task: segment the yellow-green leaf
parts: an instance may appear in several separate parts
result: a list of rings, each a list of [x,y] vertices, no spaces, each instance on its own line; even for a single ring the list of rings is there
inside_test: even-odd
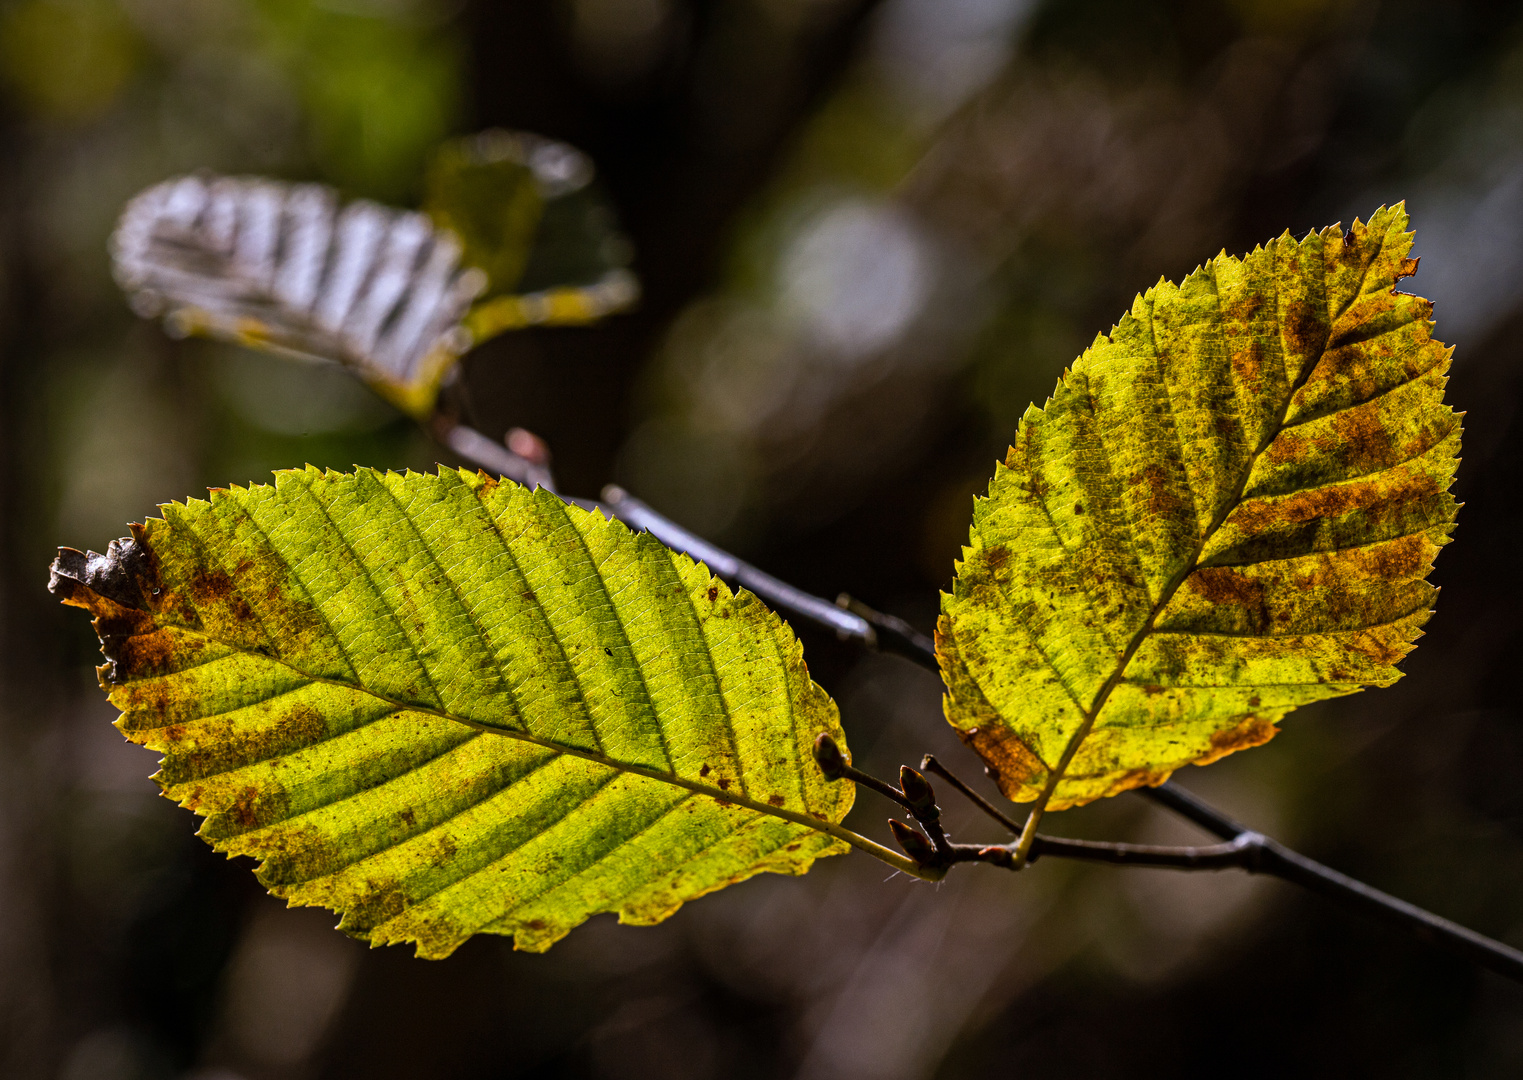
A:
[[[985,499],[977,500],[971,535],[937,629],[949,720],[986,761],[1009,798],[1062,808],[1162,780],[1185,763],[1203,764],[1270,739],[1280,718],[1299,705],[1394,682],[1437,593],[1424,580],[1454,524],[1456,503],[1448,493],[1460,445],[1460,418],[1442,402],[1451,351],[1431,337],[1430,302],[1395,290],[1396,281],[1415,272],[1405,210],[1398,205],[1343,233],[1336,225],[1295,242],[1288,234],[1242,258],[1219,255],[1177,285],[1160,281],[1078,359],[1043,409],[1029,409]]]
[[[436,224],[453,232],[462,244],[464,261],[488,274],[487,296],[511,291],[521,279],[545,205],[545,195],[516,138],[504,132],[491,132],[497,139],[482,137],[448,142],[436,152],[428,172],[424,209]]]
[[[63,549],[52,573],[55,594],[93,613],[108,662],[100,671],[126,737],[165,754],[157,778],[166,795],[206,818],[200,834],[223,853],[256,857],[261,882],[291,903],[341,911],[341,929],[377,944],[415,940],[420,956],[443,957],[476,932],[511,934],[520,949],[542,950],[594,913],[616,911],[625,923],[654,924],[691,899],[763,871],[803,874],[815,858],[864,842],[838,825],[852,803],[852,785],[825,782],[809,751],[821,731],[843,740],[834,703],[808,676],[797,639],[755,596],[732,592],[698,563],[593,512],[477,474],[326,473],[310,468],[277,473],[275,485],[213,491],[210,500],[172,504],[101,556]]]

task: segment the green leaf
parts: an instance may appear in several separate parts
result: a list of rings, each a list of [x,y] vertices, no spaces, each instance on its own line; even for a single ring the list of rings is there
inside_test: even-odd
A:
[[[461,242],[464,262],[486,272],[488,279],[487,296],[510,292],[521,280],[545,205],[545,194],[517,141],[506,132],[492,132],[474,139],[449,141],[437,151],[429,167],[424,208],[438,226],[451,230]]]
[[[1429,301],[1395,291],[1395,282],[1416,271],[1404,208],[1397,206],[1344,233],[1335,226],[1296,242],[1288,234],[1242,258],[1218,256],[1177,285],[1160,281],[1067,371],[1044,409],[1029,409],[985,499],[977,500],[971,536],[937,629],[949,721],[988,764],[1009,798],[1062,808],[1164,780],[1176,769],[1268,741],[1282,716],[1299,705],[1394,682],[1437,593],[1424,580],[1454,524],[1456,503],[1448,493],[1460,445],[1460,418],[1442,402],[1451,351],[1432,338]]]
[[[811,742],[823,731],[842,741],[835,703],[809,679],[798,640],[755,596],[732,592],[693,560],[602,516],[479,474],[326,473],[310,468],[278,473],[272,486],[215,490],[209,500],[172,504],[101,556],[63,549],[53,568],[53,592],[92,613],[108,662],[100,671],[126,737],[165,754],[157,779],[166,795],[206,818],[200,834],[222,852],[259,859],[258,878],[277,896],[342,912],[341,929],[377,944],[415,940],[420,956],[443,957],[476,932],[512,934],[517,948],[541,951],[596,912],[617,912],[624,923],[655,924],[688,900],[763,871],[802,874],[816,858],[870,843],[838,825],[852,803],[852,785],[827,783],[811,759]]]
[[[494,129],[441,145],[429,168],[424,208],[435,222],[459,238],[468,264],[486,271],[490,282],[484,296],[475,303],[463,323],[476,344],[501,333],[531,325],[583,325],[630,307],[639,297],[638,281],[628,268],[633,248],[617,227],[616,216],[594,182],[593,161],[569,145],[522,132]]]

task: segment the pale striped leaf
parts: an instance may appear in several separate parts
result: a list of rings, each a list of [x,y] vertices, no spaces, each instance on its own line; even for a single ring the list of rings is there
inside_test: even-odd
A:
[[[425,418],[460,355],[495,334],[532,325],[583,325],[629,307],[638,298],[638,282],[628,269],[629,251],[607,207],[590,188],[592,161],[571,146],[525,133],[494,130],[443,145],[431,174],[428,213],[389,208],[364,199],[344,203],[334,189],[323,185],[200,173],[165,180],[136,195],[125,208],[111,241],[114,273],[140,315],[161,317],[176,336],[200,335],[305,358],[344,363],[400,409]]]
[[[793,633],[749,593],[734,594],[698,563],[599,515],[479,474],[326,473],[311,469],[278,473],[275,485],[213,491],[210,500],[173,504],[101,556],[64,549],[54,566],[53,591],[94,614],[108,662],[100,671],[128,738],[165,754],[157,779],[167,795],[206,818],[200,833],[219,850],[260,859],[259,878],[278,897],[343,912],[341,928],[375,943],[415,941],[422,956],[444,956],[477,931],[512,935],[518,948],[542,950],[595,912],[617,912],[624,922],[656,923],[687,900],[763,871],[803,874],[815,858],[841,851],[853,786],[825,782],[809,753],[819,732],[843,741],[834,702],[810,680]]]

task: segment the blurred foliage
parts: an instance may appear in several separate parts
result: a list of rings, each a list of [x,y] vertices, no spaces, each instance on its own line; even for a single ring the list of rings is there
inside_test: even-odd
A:
[[[292,82],[308,122],[307,145],[313,161],[326,177],[352,192],[394,202],[418,191],[420,158],[453,128],[460,104],[461,43],[451,34],[440,32],[437,0],[355,0],[342,4],[322,4],[307,0],[257,0],[259,46]]]
[[[142,42],[130,21],[112,0],[25,0],[0,14],[0,59],[7,82],[27,104],[49,120],[65,122],[87,119],[107,108],[139,66],[143,53]]]
[[[22,0],[0,14],[0,51],[6,83],[41,123],[77,123],[98,118],[134,86],[187,93],[197,81],[214,76],[208,65],[227,65],[220,75],[245,82],[237,92],[256,96],[238,107],[266,107],[305,128],[293,146],[277,147],[283,125],[262,124],[247,134],[268,153],[300,159],[352,193],[395,201],[417,192],[419,159],[454,127],[460,105],[462,49],[434,0],[358,0],[340,5],[304,0],[231,0],[202,4],[184,0]]]

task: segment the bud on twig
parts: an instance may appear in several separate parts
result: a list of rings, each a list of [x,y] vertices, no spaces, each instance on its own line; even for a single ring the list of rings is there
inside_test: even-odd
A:
[[[996,845],[982,848],[978,853],[981,860],[998,866],[1011,867],[1014,863],[1014,858],[1009,848]]]
[[[509,430],[504,437],[504,444],[510,451],[536,465],[547,466],[550,460],[549,448],[543,439],[522,428],[515,427]]]
[[[889,819],[890,829],[896,841],[913,860],[922,865],[933,865],[936,860],[935,850],[929,841],[919,832],[897,819]]]
[[[907,766],[900,766],[900,787],[917,816],[935,809],[936,805],[934,790],[922,774]]]
[[[813,752],[815,760],[824,776],[829,780],[839,780],[844,776],[848,767],[847,761],[832,737],[827,733],[820,733],[816,739]]]

